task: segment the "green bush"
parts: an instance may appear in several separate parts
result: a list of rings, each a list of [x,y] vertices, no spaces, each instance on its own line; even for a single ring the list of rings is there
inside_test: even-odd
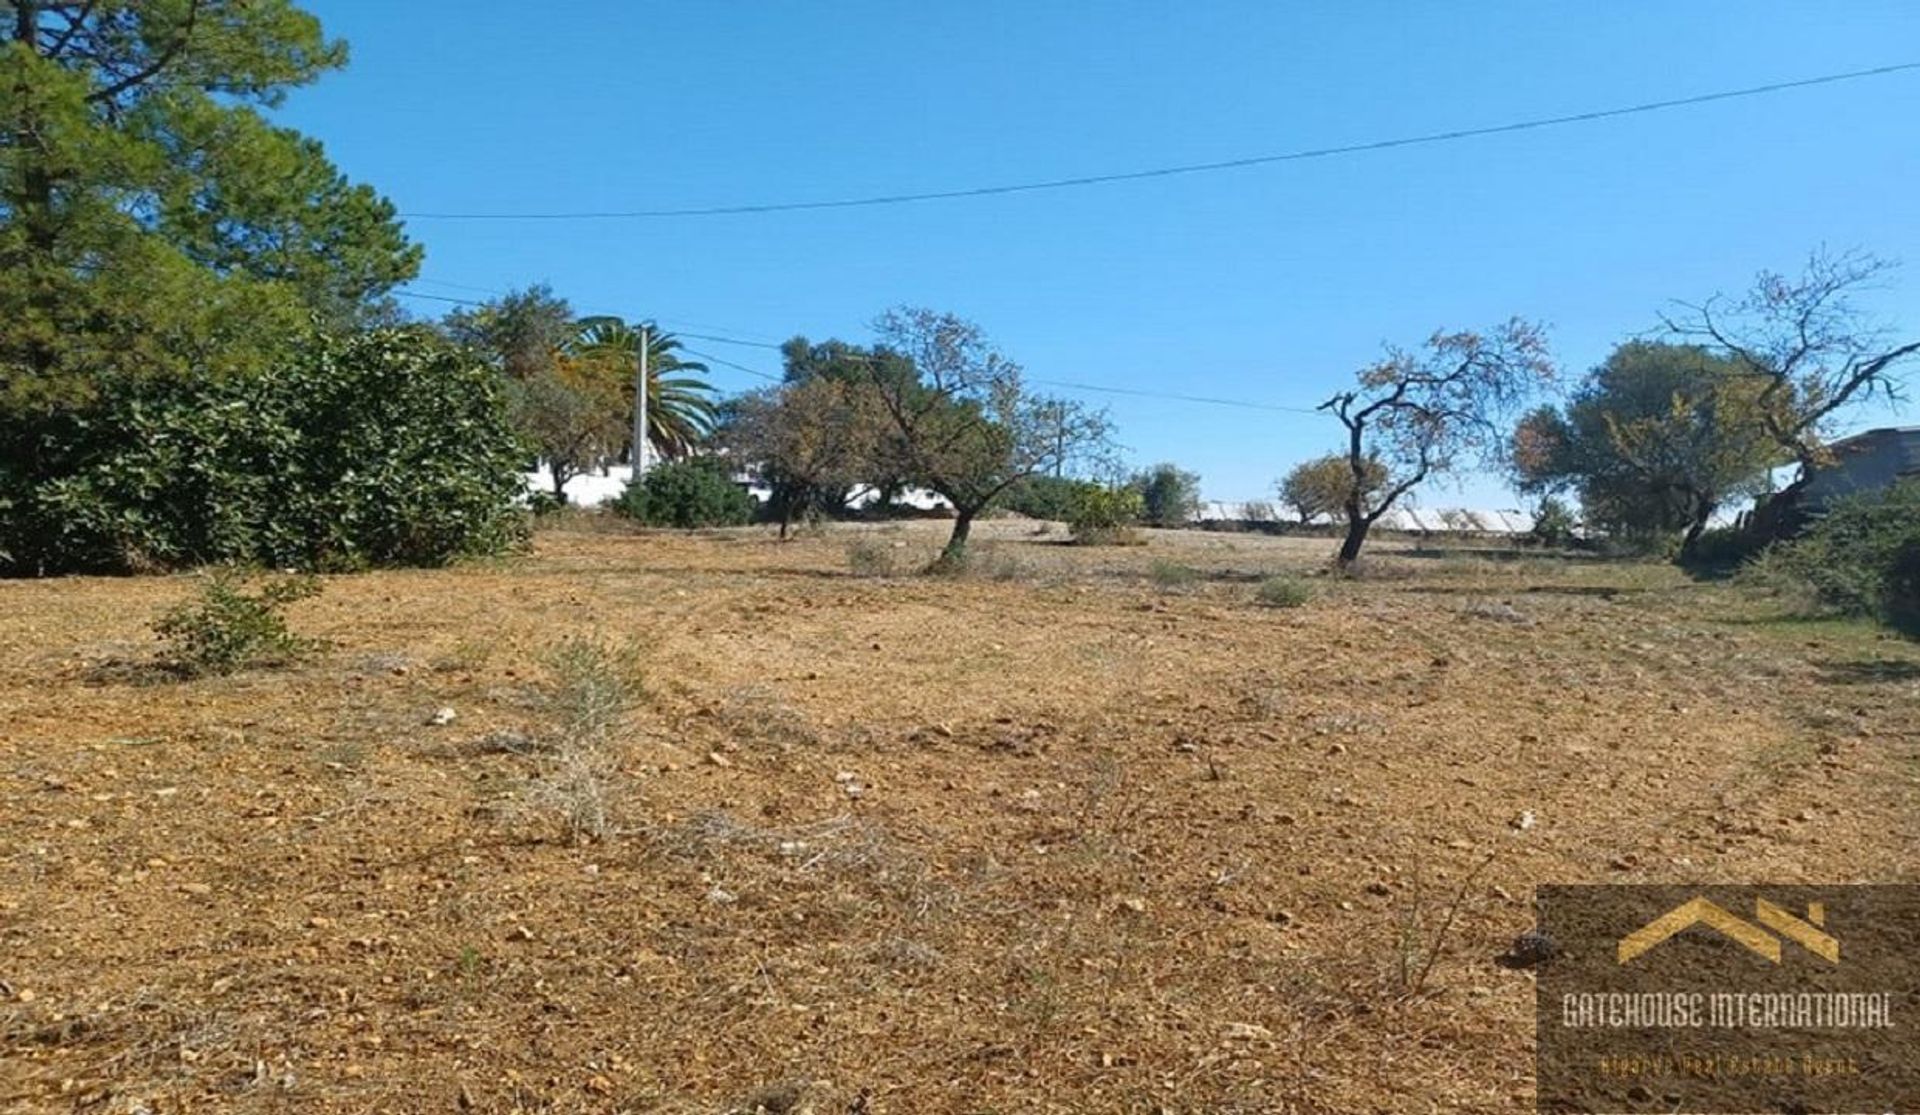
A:
[[[314,335],[298,356],[269,372],[225,377],[101,379],[86,402],[0,412],[0,575],[138,571],[226,563],[309,569],[350,569],[376,565],[435,565],[468,555],[500,552],[524,536],[522,450],[509,419],[497,374],[461,355],[422,329],[385,329],[346,339]]]
[[[1171,463],[1161,463],[1135,475],[1129,483],[1140,494],[1142,502],[1142,516],[1146,522],[1156,527],[1169,528],[1186,526],[1199,512],[1202,506],[1198,474],[1182,470]]]
[[[1680,562],[1689,569],[1727,571],[1735,568],[1757,555],[1765,546],[1765,541],[1748,531],[1732,527],[1708,528],[1697,538],[1691,553],[1685,556]]]
[[[1152,562],[1148,570],[1148,577],[1155,587],[1163,591],[1176,591],[1189,588],[1201,579],[1201,573],[1197,569],[1162,558]]]
[[[1574,541],[1577,520],[1573,512],[1563,500],[1549,496],[1541,499],[1536,509],[1530,537],[1537,545],[1553,548],[1566,547]]]
[[[1075,542],[1088,545],[1114,545],[1131,544],[1138,538],[1133,528],[1140,520],[1143,510],[1143,501],[1139,491],[1131,486],[1110,487],[1089,484],[1080,493],[1075,502],[1069,521],[1070,532]]]
[[[1089,481],[1050,476],[1033,476],[1016,483],[999,499],[998,504],[1003,508],[1034,519],[1066,522],[1071,520],[1083,496],[1090,490],[1099,490],[1100,486]]]
[[[1296,608],[1302,606],[1311,599],[1312,593],[1311,587],[1296,577],[1280,575],[1269,577],[1262,581],[1255,593],[1255,601],[1263,606],[1281,608]]]
[[[162,663],[184,676],[225,675],[250,667],[286,664],[306,654],[313,646],[312,641],[292,635],[282,613],[287,604],[319,594],[320,582],[311,576],[268,579],[253,594],[245,591],[249,575],[233,567],[220,567],[206,576],[197,595],[173,608],[153,624],[153,630],[163,641]]]
[[[650,468],[638,484],[629,483],[612,506],[617,512],[647,525],[685,529],[745,525],[751,521],[756,507],[751,496],[729,477],[724,463],[715,458],[695,458],[664,463]]]
[[[1844,501],[1827,512],[1803,537],[1773,546],[1753,577],[1779,587],[1799,585],[1823,606],[1840,613],[1873,616],[1908,633],[1920,634],[1920,480],[1906,480],[1885,491]]]

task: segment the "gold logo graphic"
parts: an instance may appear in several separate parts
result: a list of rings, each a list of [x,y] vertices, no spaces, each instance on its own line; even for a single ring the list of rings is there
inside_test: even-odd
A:
[[[1696,923],[1706,925],[1773,963],[1782,962],[1782,936],[1834,964],[1839,962],[1840,941],[1824,932],[1824,904],[1809,902],[1805,921],[1763,899],[1756,899],[1756,925],[1732,914],[1705,899],[1696,897],[1664,914],[1619,940],[1618,963],[1624,965]]]

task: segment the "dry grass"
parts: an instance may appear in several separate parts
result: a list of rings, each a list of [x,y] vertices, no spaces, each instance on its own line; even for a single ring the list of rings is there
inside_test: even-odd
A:
[[[181,593],[179,578],[0,582],[0,1090],[5,1111],[726,1112],[1528,1111],[1532,978],[1492,960],[1529,922],[1529,887],[1543,881],[1907,879],[1920,838],[1920,652],[1853,625],[1781,622],[1764,602],[1657,567],[1381,547],[1374,579],[1321,578],[1328,541],[1152,532],[1143,548],[1074,548],[1014,522],[978,526],[1015,577],[856,577],[847,541],[875,537],[920,565],[938,549],[940,524],[834,530],[784,545],[759,529],[685,536],[549,529],[529,558],[475,568],[334,578],[293,624],[332,649],[285,672],[138,685],[103,667],[152,655],[146,622]],[[1313,605],[1284,613],[1248,606],[1256,584],[1273,575],[1313,577]],[[558,762],[568,740],[590,741],[592,794],[576,793]],[[560,792],[537,826],[516,810],[545,779]],[[1194,571],[1164,592],[1155,563]]]

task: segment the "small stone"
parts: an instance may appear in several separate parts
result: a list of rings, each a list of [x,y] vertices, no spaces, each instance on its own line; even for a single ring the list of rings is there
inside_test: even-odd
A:
[[[707,756],[709,762],[716,766],[724,768],[732,766],[732,762],[728,757],[717,751],[710,751]]]
[[[1223,1027],[1223,1037],[1229,1040],[1253,1040],[1270,1038],[1273,1032],[1265,1027],[1254,1024],[1242,1022],[1230,1022]]]
[[[443,726],[453,723],[457,717],[456,711],[450,706],[442,706],[434,711],[428,719],[427,723],[432,726]]]
[[[1386,896],[1391,894],[1391,886],[1387,883],[1383,881],[1373,881],[1368,884],[1366,888],[1367,893],[1377,896]]]
[[[1519,831],[1527,831],[1536,826],[1537,821],[1534,812],[1530,810],[1524,810],[1510,823],[1511,827]]]
[[[200,897],[210,895],[213,889],[209,884],[195,882],[182,884],[179,889],[182,893],[192,896]]]
[[[1502,966],[1510,968],[1531,968],[1552,959],[1558,952],[1557,946],[1551,939],[1537,930],[1529,930],[1516,937],[1509,947],[1506,953],[1496,959]]]

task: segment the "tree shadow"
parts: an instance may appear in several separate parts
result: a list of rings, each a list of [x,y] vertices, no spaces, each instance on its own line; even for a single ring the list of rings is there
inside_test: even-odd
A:
[[[1531,561],[1549,561],[1588,564],[1631,564],[1645,562],[1644,558],[1629,555],[1611,554],[1592,551],[1521,548],[1484,548],[1468,546],[1434,546],[1415,543],[1410,548],[1379,551],[1382,557],[1434,560],[1476,559],[1508,563]]]
[[[1908,659],[1874,658],[1850,659],[1829,659],[1813,663],[1819,672],[1818,680],[1828,685],[1866,685],[1894,683],[1920,680],[1920,662]]]
[[[1555,595],[1611,599],[1643,590],[1609,586],[1535,584],[1492,588],[1481,586],[1431,586],[1412,585],[1399,588],[1399,592],[1427,595],[1484,597],[1491,595]]]

